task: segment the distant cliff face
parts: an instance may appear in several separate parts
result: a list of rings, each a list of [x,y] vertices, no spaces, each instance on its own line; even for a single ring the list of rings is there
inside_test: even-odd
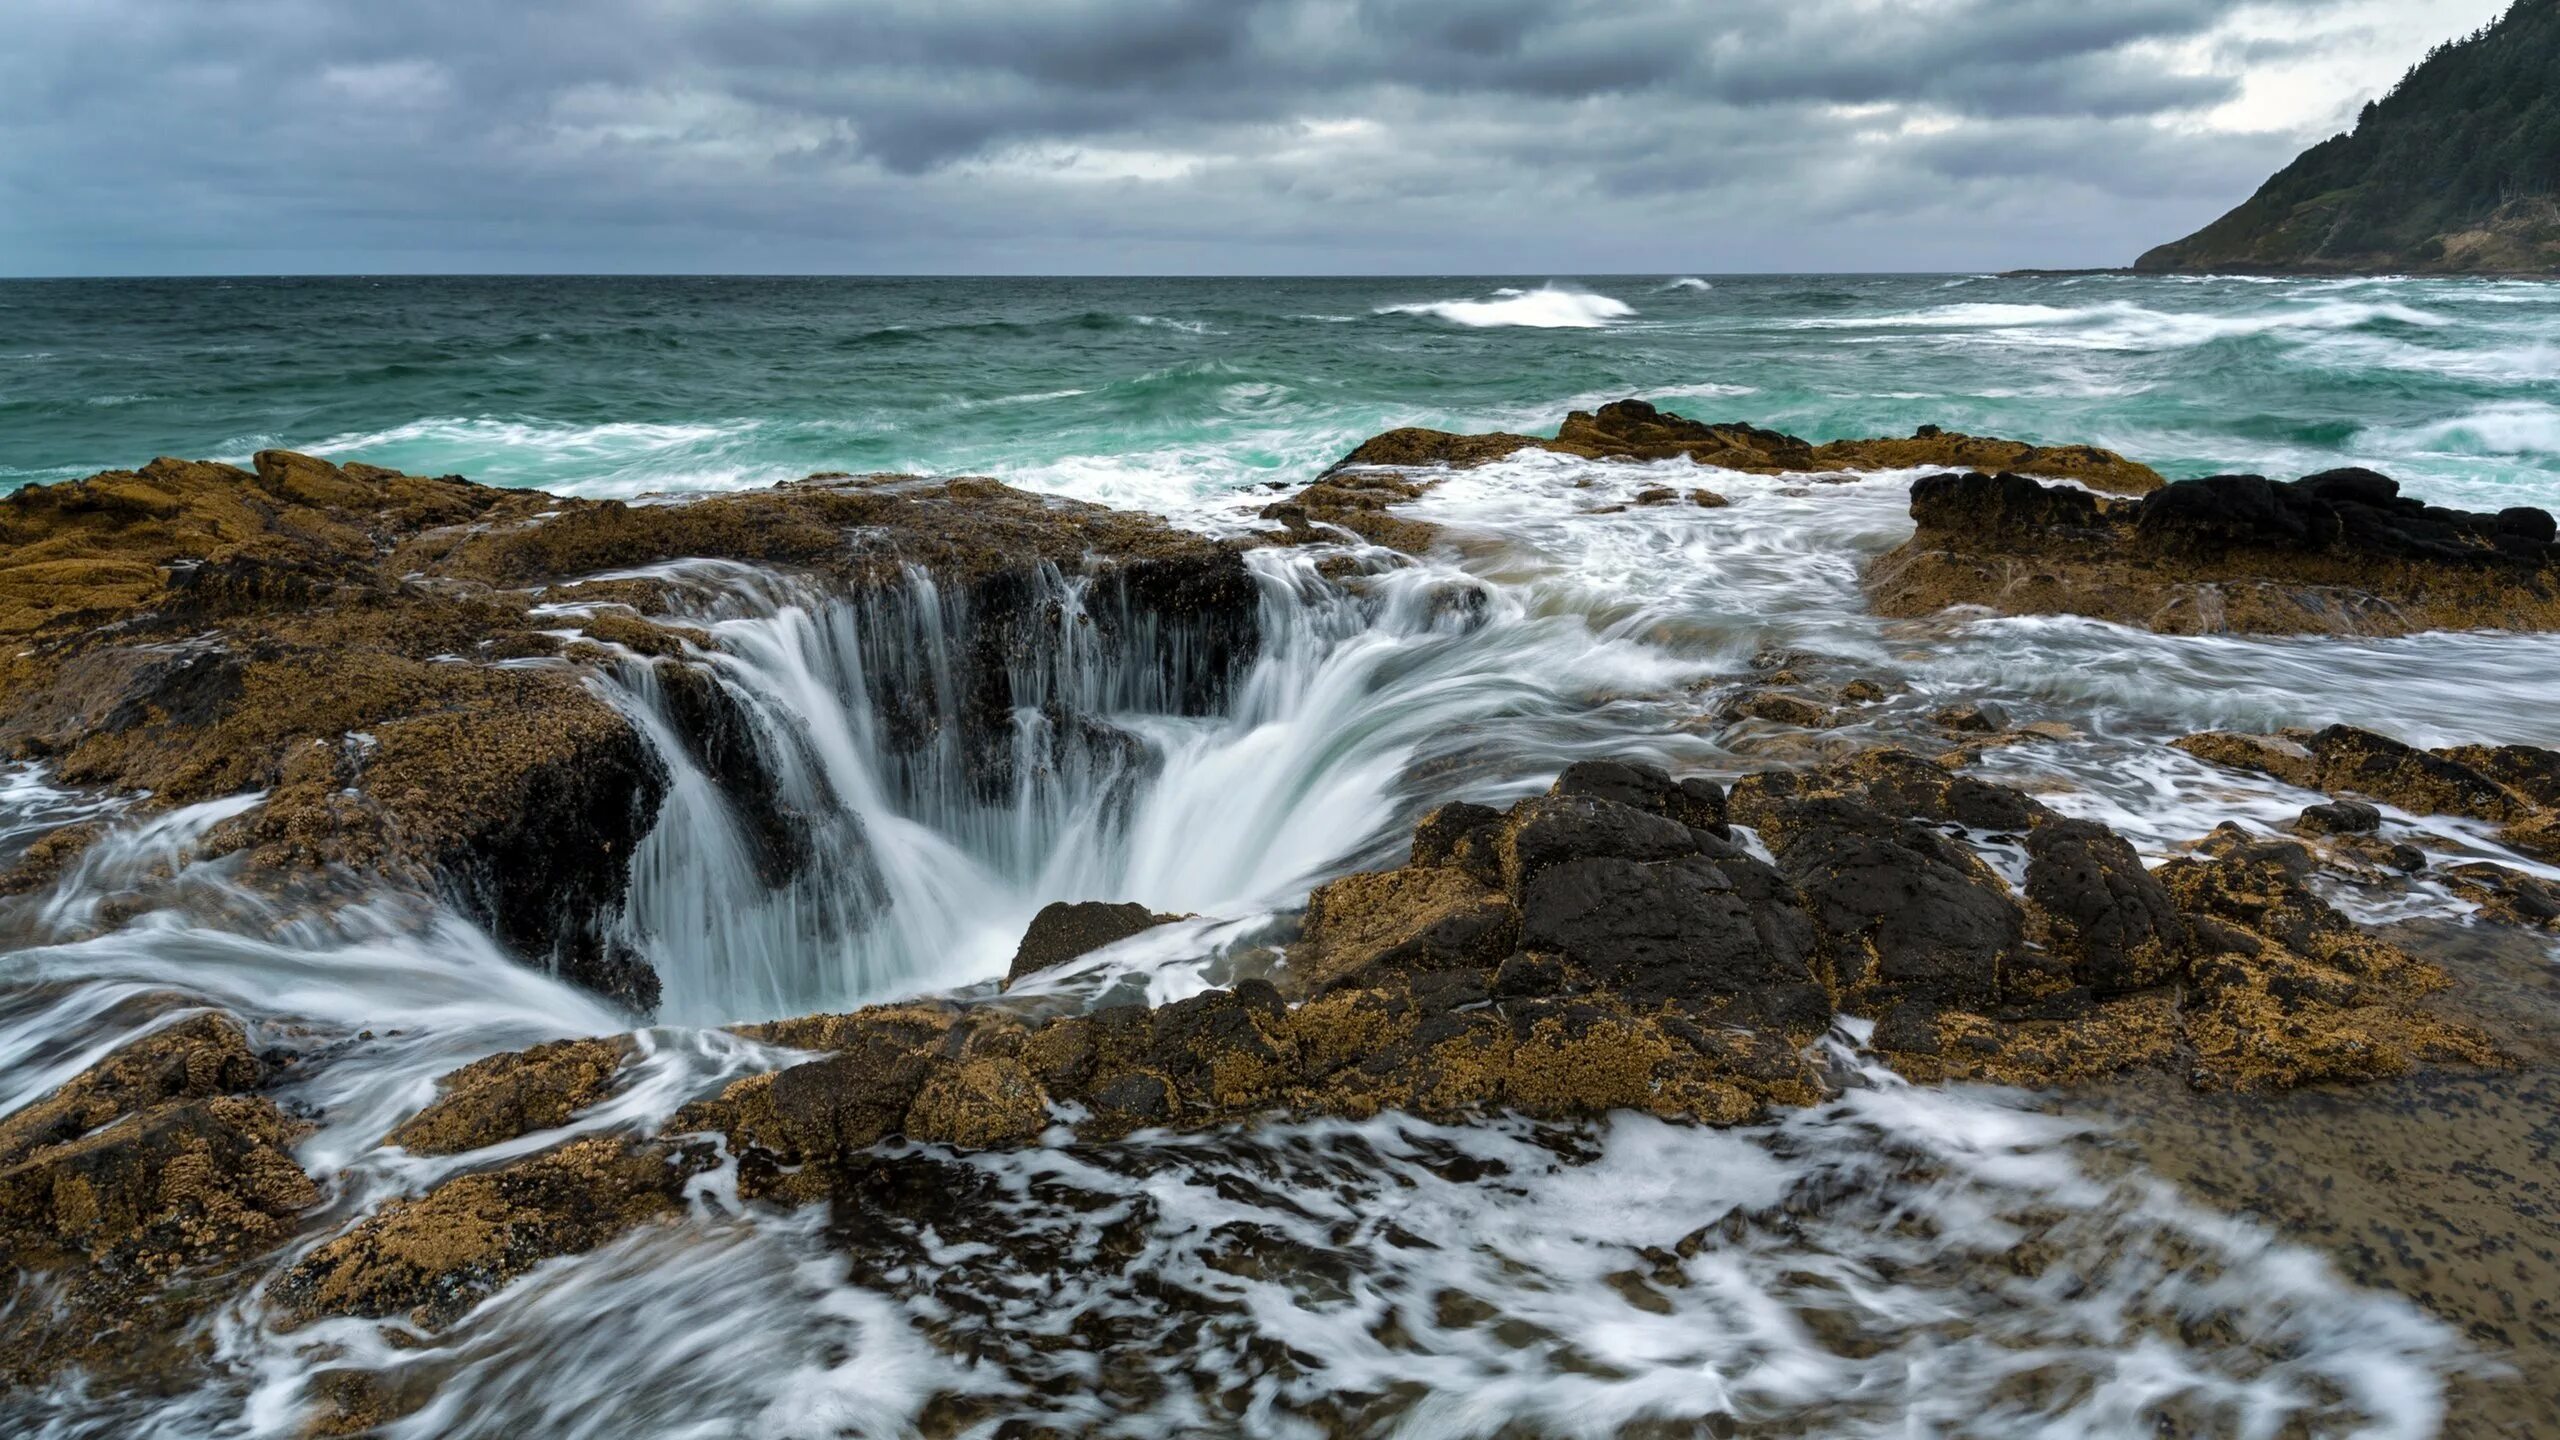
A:
[[[2193,235],[2146,252],[2134,268],[2145,271],[2257,270],[2560,274],[2560,0],[2518,0],[2500,20],[2467,38],[2436,48],[2386,96],[2366,107],[2355,129],[2314,146],[2266,182],[2248,201]]]

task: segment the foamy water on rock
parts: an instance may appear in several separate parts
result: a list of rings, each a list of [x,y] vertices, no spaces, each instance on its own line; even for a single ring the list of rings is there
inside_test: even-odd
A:
[[[434,1183],[585,1136],[655,1131],[690,1101],[801,1057],[716,1027],[924,994],[988,995],[1033,915],[1053,900],[1130,901],[1183,916],[1022,988],[1065,1005],[1181,999],[1249,972],[1320,881],[1397,860],[1415,818],[1450,798],[1508,803],[1578,758],[1639,757],[1722,779],[1815,756],[1805,729],[1726,710],[1800,655],[1880,692],[1828,740],[1938,742],[1942,707],[1987,700],[2044,729],[1981,766],[2165,860],[2227,820],[2270,835],[2319,795],[2171,750],[2190,731],[2361,723],[2419,744],[2560,743],[2560,639],[2488,632],[2379,639],[2159,635],[2072,617],[1879,619],[1860,590],[1861,567],[1910,536],[1910,472],[1773,476],[1527,452],[1447,478],[1400,513],[1442,526],[1445,548],[1415,562],[1351,541],[1249,552],[1259,646],[1213,678],[1195,636],[1093,619],[1110,598],[1053,571],[1006,666],[1018,695],[1011,787],[991,797],[950,738],[971,617],[928,576],[859,602],[733,563],[679,566],[673,604],[771,768],[810,857],[777,885],[751,816],[688,749],[655,669],[625,649],[595,683],[669,770],[668,800],[635,853],[617,935],[662,981],[657,1011],[642,1015],[530,967],[429,893],[269,894],[201,849],[255,794],[142,817],[29,763],[0,770],[0,862],[70,822],[110,827],[47,891],[0,900],[0,1117],[20,1110],[126,1041],[214,1008],[296,1063],[274,1098],[311,1125],[292,1153],[326,1184],[320,1205],[262,1277]],[[1861,1056],[1854,1020],[1824,1043],[1838,1099],[1722,1132],[1626,1114],[1576,1125],[1313,1119],[1088,1143],[1062,1123],[1037,1147],[970,1154],[892,1142],[829,1205],[785,1212],[741,1200],[734,1155],[687,1183],[682,1213],[517,1277],[446,1326],[337,1317],[294,1330],[257,1285],[201,1317],[170,1394],[65,1381],[0,1400],[0,1427],[54,1436],[306,1435],[315,1417],[369,1416],[393,1436],[1257,1435],[2432,1436],[2453,1386],[2498,1372],[2500,1355],[2410,1299],[2352,1282],[2323,1251],[2187,1193],[2107,1149],[2108,1119],[2005,1090],[1913,1087]],[[494,414],[383,421],[384,395],[317,407],[329,434],[269,436],[390,462],[603,494],[761,482],[819,467],[978,470],[1226,534],[1387,419],[1539,425],[1537,395],[1649,393],[1827,435],[1949,422],[2045,442],[2100,441],[2178,470],[2364,459],[2445,501],[2498,506],[2560,499],[2560,458],[2536,440],[2549,408],[2496,363],[2432,373],[2434,419],[2393,400],[2356,421],[2267,417],[2186,371],[2323,363],[2389,370],[2415,355],[2549,344],[2555,312],[2528,288],[2398,283],[1683,279],[1567,286],[1322,282],[1245,292],[1039,289],[1040,309],[923,288],[857,323],[788,326],[784,346],[873,348],[955,396],[846,417],[701,415],[653,390],[625,420]],[[637,1053],[612,1101],[481,1150],[429,1159],[386,1142],[458,1065],[555,1038],[629,1033]],[[2482,826],[2390,811],[2384,824],[2440,861],[2481,858],[2560,881]],[[1025,372],[1055,330],[1093,343],[1002,405],[935,367],[964,352]],[[5,459],[27,480],[141,458],[65,425]],[[1324,381],[1345,345],[1482,367],[1399,395],[1386,373]],[[2425,884],[2342,906],[2371,922],[2469,924],[2473,901]],[[144,451],[264,421],[168,410]],[[530,321],[496,348],[534,364],[575,327]],[[668,333],[725,313],[714,296],[660,297]],[[595,606],[562,600],[542,620],[614,644]],[[1887,398],[1942,362],[1962,369],[1923,401]]]

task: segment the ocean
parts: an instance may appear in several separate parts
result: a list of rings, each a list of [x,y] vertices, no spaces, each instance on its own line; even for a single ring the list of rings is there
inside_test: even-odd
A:
[[[2249,470],[2283,477],[2351,459],[2398,475],[2429,495],[2472,505],[2560,500],[2560,286],[2429,280],[1854,275],[1328,279],[1047,279],[391,278],[0,282],[0,489],[172,456],[236,459],[273,445],[492,483],[608,495],[763,484],[820,470],[973,473],[1110,503],[1165,509],[1212,491],[1305,478],[1365,436],[1395,425],[1549,430],[1568,409],[1635,394],[1703,420],[1738,419],[1819,439],[1907,433],[1918,425],[2119,449],[2174,476]]]
[[[1725,1132],[1624,1115],[1578,1127],[1326,1119],[966,1156],[891,1146],[949,1192],[846,1221],[737,1205],[733,1171],[705,1178],[681,1217],[541,1267],[432,1334],[397,1316],[284,1328],[253,1284],[223,1303],[152,1385],[56,1384],[0,1398],[0,1429],[53,1436],[299,1436],[348,1372],[369,1372],[388,1436],[1256,1435],[2432,1436],[2454,1418],[2530,1416],[2560,1374],[2560,1353],[2493,1307],[2555,1282],[2528,1180],[2548,1165],[2546,1099],[2499,1076],[2391,1098],[2217,1101],[2132,1089],[2070,1098],[1908,1085],[1857,1055],[1855,1020],[1830,1042],[1838,1099]],[[0,1118],[184,1007],[219,1008],[302,1060],[274,1093],[313,1125],[294,1157],[329,1185],[281,1265],[384,1205],[564,1138],[660,1126],[687,1100],[793,1058],[720,1027],[907,996],[988,992],[1034,912],[1055,899],[1131,901],[1188,917],[1106,951],[1074,984],[1164,1003],[1218,984],[1328,877],[1397,861],[1413,820],[1444,799],[1516,800],[1575,759],[1625,754],[1724,779],[1812,755],[1783,725],[1732,721],[1718,707],[1792,654],[1855,670],[1888,695],[1823,741],[1920,743],[1938,706],[1987,698],[2053,738],[1986,751],[1977,769],[2114,828],[2157,864],[2225,822],[2273,835],[2317,795],[2197,761],[2168,743],[2193,730],[2361,723],[2421,744],[2560,742],[2560,636],[2490,633],[2371,637],[2164,636],[2074,617],[1879,619],[1859,568],[1910,534],[1907,472],[1843,480],[1707,473],[1728,507],[1624,505],[1647,485],[1702,483],[1690,463],[1600,465],[1533,451],[1453,477],[1410,507],[1462,542],[1419,562],[1278,546],[1251,552],[1263,647],[1218,714],[1105,713],[1145,761],[1102,782],[1062,771],[997,804],[882,753],[872,699],[931,675],[954,642],[928,626],[883,668],[858,608],[707,570],[698,615],[724,687],[800,757],[780,795],[816,827],[818,855],[875,854],[875,872],[765,880],[720,793],[672,749],[673,798],[633,860],[624,934],[665,982],[656,1013],[630,1014],[511,955],[441,898],[391,890],[292,914],[192,847],[255,795],[160,812],[63,783],[37,762],[0,765],[0,855],[68,822],[113,824],[52,893],[0,904]],[[266,446],[589,496],[728,490],[828,471],[975,474],[1231,533],[1370,434],[1397,425],[1550,431],[1566,411],[1626,396],[1822,439],[1944,428],[2117,449],[2172,476],[2374,466],[2430,500],[2473,508],[2560,504],[2560,285],[2378,279],[2159,279],[2094,275],[1296,279],[324,279],[0,283],[0,489],[173,455],[238,461]],[[626,1032],[636,1052],[612,1101],[493,1152],[419,1158],[383,1141],[457,1065],[553,1038]],[[2354,919],[2500,955],[2509,988],[2550,1009],[2550,941],[2481,924],[2454,891],[2427,879],[2328,891]],[[2559,881],[2475,822],[2390,818],[2439,866],[2482,858]],[[644,664],[594,681],[645,732],[663,713]]]

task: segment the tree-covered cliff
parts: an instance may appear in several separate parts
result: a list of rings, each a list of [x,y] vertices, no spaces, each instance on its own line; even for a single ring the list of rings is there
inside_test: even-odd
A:
[[[2517,0],[2502,18],[2467,37],[2437,47],[2386,95],[2365,107],[2354,130],[2315,145],[2266,182],[2249,200],[2192,236],[2150,250],[2135,263],[2138,270],[2416,271],[2458,273],[2560,273],[2560,0]]]

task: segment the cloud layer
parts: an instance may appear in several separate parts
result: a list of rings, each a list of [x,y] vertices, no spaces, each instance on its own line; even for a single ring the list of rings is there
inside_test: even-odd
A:
[[[346,0],[13,0],[0,20],[0,273],[534,270],[1227,272],[1318,271],[1552,272],[1957,268],[2118,263],[2234,204],[2304,142],[2335,128],[2425,45],[2488,19],[2497,0],[1166,0],[450,0],[428,7]]]

